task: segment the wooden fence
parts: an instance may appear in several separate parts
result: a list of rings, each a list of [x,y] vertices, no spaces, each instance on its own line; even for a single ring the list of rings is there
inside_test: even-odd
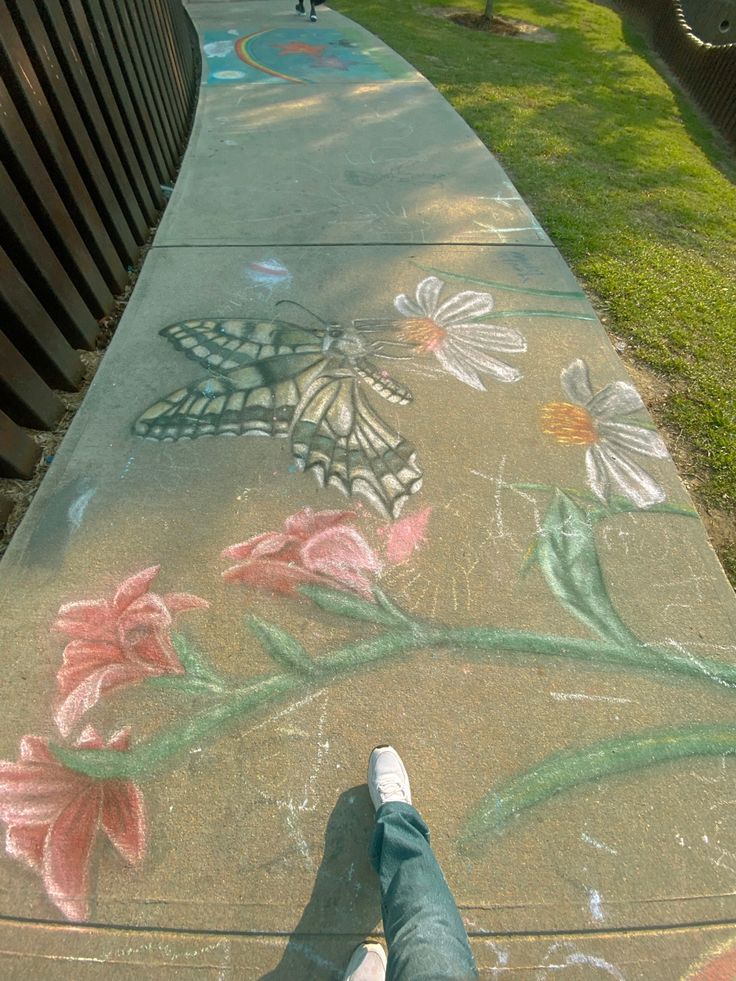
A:
[[[636,16],[645,26],[651,44],[702,110],[731,145],[736,147],[736,43],[714,44],[702,41],[693,33],[685,18],[680,0],[618,0],[620,7]]]
[[[22,428],[49,429],[57,422],[64,409],[54,389],[72,391],[79,385],[83,367],[77,348],[93,349],[101,320],[110,310],[164,205],[163,187],[173,180],[188,137],[200,72],[196,35],[180,0],[0,0],[0,477],[30,477],[41,450]],[[0,523],[10,507],[0,499]]]

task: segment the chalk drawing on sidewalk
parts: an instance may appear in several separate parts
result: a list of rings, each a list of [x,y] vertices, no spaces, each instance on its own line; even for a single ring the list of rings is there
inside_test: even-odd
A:
[[[328,323],[290,299],[277,301],[276,307],[291,303],[319,322],[309,327],[280,319],[192,319],[166,326],[160,332],[175,348],[210,370],[210,375],[153,403],[134,424],[134,434],[156,441],[172,441],[218,435],[261,435],[289,438],[296,468],[313,472],[322,487],[334,487],[347,496],[362,496],[382,515],[396,519],[408,499],[420,490],[423,475],[413,446],[379,414],[367,396],[374,393],[395,406],[405,406],[414,399],[410,389],[390,375],[381,362],[403,362],[408,366],[425,356],[437,360],[446,372],[476,390],[485,391],[485,378],[507,383],[519,381],[522,372],[493,353],[516,354],[526,352],[526,340],[517,329],[485,321],[495,307],[491,293],[466,290],[442,299],[445,281],[430,275],[417,284],[413,299],[402,293],[395,297],[394,308],[403,318],[354,319],[351,326]],[[259,263],[257,275],[273,278],[283,267]]]
[[[584,969],[588,978],[607,976],[619,981],[626,981],[626,977],[618,967],[604,958],[580,950],[572,943],[568,941],[553,944],[549,947],[543,962],[542,968],[535,976],[535,981],[546,981],[551,977],[558,977],[565,974],[570,967],[573,976],[580,977],[580,968]]]
[[[688,970],[686,974],[682,977],[682,981],[728,981],[736,976],[736,936],[712,950]]]
[[[292,279],[292,275],[290,271],[281,260],[275,257],[269,257],[246,264],[244,269],[245,275],[248,280],[270,292],[279,287],[290,286]]]
[[[369,82],[385,80],[406,73],[398,64],[392,66],[379,60],[357,38],[333,29],[301,27],[268,29],[249,33],[240,31],[235,38],[231,32],[217,31],[205,32],[203,48],[208,67],[207,84],[240,83],[298,83],[329,82],[341,78],[351,82]]]
[[[661,485],[635,461],[635,455],[666,459],[669,455],[663,440],[656,431],[641,424],[632,423],[631,416],[644,410],[644,403],[632,384],[616,380],[594,394],[587,365],[583,360],[577,359],[561,372],[562,386],[570,402],[548,402],[542,409],[542,431],[562,445],[585,448],[585,465],[590,488],[600,500],[605,501],[617,492],[641,508],[664,501],[666,495]]]
[[[452,273],[428,276],[389,302],[383,318],[353,320],[349,326],[324,321],[291,299],[274,305],[280,314],[291,305],[317,322],[309,325],[272,318],[186,320],[163,328],[162,337],[209,372],[204,378],[157,401],[135,423],[135,433],[161,442],[212,435],[256,434],[288,437],[296,464],[348,496],[363,496],[389,523],[383,524],[358,503],[353,510],[296,510],[273,531],[250,526],[246,537],[223,550],[223,580],[246,593],[248,606],[260,610],[251,591],[278,595],[268,603],[300,604],[301,637],[251,612],[245,630],[273,663],[272,673],[232,677],[173,626],[181,614],[204,616],[209,601],[187,592],[151,592],[160,568],[153,565],[125,578],[109,597],[65,602],[50,627],[66,637],[50,720],[59,736],[22,736],[17,761],[0,761],[0,819],[7,825],[6,852],[38,873],[50,900],[71,920],[88,919],[95,840],[106,840],[130,865],[141,865],[150,839],[140,783],[198,753],[236,723],[251,725],[254,713],[271,714],[258,725],[273,724],[286,703],[298,701],[358,673],[387,669],[401,657],[451,657],[460,670],[530,658],[597,669],[628,671],[717,690],[719,698],[736,688],[736,664],[704,656],[672,639],[645,640],[620,606],[601,557],[607,526],[625,513],[636,523],[698,517],[690,507],[665,500],[663,489],[645,495],[626,454],[657,447],[644,422],[620,421],[642,407],[630,383],[615,381],[594,392],[585,362],[577,359],[561,373],[568,402],[545,409],[547,435],[587,453],[607,440],[610,457],[589,462],[577,488],[507,480],[504,458],[496,479],[476,472],[496,488],[484,517],[489,552],[494,536],[507,536],[499,495],[507,490],[533,503],[534,520],[521,570],[555,608],[550,624],[570,622],[559,634],[508,627],[509,610],[488,622],[457,616],[449,627],[413,585],[419,573],[414,554],[437,543],[432,526],[450,503],[441,501],[397,518],[423,481],[414,447],[379,416],[368,397],[379,396],[399,410],[413,399],[410,390],[380,367],[382,358],[409,368],[438,363],[448,384],[464,383],[483,401],[487,383],[520,381],[515,359],[527,349],[524,335],[493,322],[504,317],[587,317],[558,310],[497,309],[489,291],[446,289]],[[533,809],[583,786],[662,764],[736,754],[736,724],[706,722],[613,734],[592,744],[567,746],[481,792],[455,843],[465,853],[482,848]],[[153,719],[146,733],[133,739],[124,707],[110,724],[109,698],[119,690],[145,686],[181,708]],[[615,966],[575,951],[544,967],[550,972],[585,963],[617,977]],[[519,291],[564,302],[580,300],[578,292],[524,288],[469,279],[467,284]],[[105,737],[86,722],[101,702],[113,736]],[[604,914],[599,892],[589,891],[589,911],[595,922]],[[626,480],[616,480],[612,462],[624,459]],[[446,594],[455,587],[446,574],[439,581]],[[394,598],[402,581],[408,606]],[[468,576],[476,568],[463,557]]]
[[[135,422],[134,433],[153,440],[170,441],[212,435],[262,435],[289,438],[296,468],[313,472],[321,486],[333,486],[347,496],[360,495],[387,517],[397,517],[404,504],[421,487],[422,473],[417,464],[415,448],[382,418],[368,400],[365,389],[400,407],[412,401],[412,393],[371,359],[384,357],[391,340],[375,338],[375,328],[325,324],[303,326],[282,320],[244,320],[191,320],[171,325],[160,332],[179,350],[211,370],[207,377],[156,402]]]
[[[90,872],[95,840],[106,838],[128,864],[142,864],[150,835],[140,783],[180,764],[188,752],[204,752],[211,741],[268,707],[275,721],[284,701],[302,699],[350,675],[387,667],[399,657],[431,651],[479,662],[532,657],[632,670],[726,689],[736,687],[736,666],[640,641],[618,611],[601,569],[592,513],[601,521],[619,513],[614,502],[604,509],[598,499],[577,503],[558,487],[537,532],[536,562],[552,599],[587,630],[588,637],[531,633],[492,624],[448,626],[433,618],[408,613],[382,588],[392,569],[411,563],[417,550],[427,548],[431,539],[429,508],[378,528],[365,512],[302,509],[286,518],[279,529],[258,533],[223,550],[224,581],[237,587],[280,595],[285,603],[309,603],[315,627],[341,617],[344,626],[337,650],[313,639],[311,651],[280,625],[251,614],[246,627],[274,664],[274,674],[240,678],[223,674],[216,662],[173,627],[181,614],[204,614],[209,601],[189,592],[151,592],[160,566],[151,566],[123,580],[111,597],[64,602],[50,628],[68,637],[57,674],[53,721],[61,738],[22,737],[17,762],[0,761],[0,819],[7,825],[6,852],[38,873],[49,898],[69,920],[89,918]],[[457,846],[473,848],[506,829],[520,814],[584,783],[675,760],[736,753],[736,725],[696,724],[617,736],[582,749],[565,750],[490,790],[468,819]],[[87,721],[88,714],[119,690],[146,685],[181,706],[181,695],[194,696],[190,709],[133,743],[130,726],[122,725],[107,741]],[[636,510],[640,514],[685,514],[664,503]],[[602,914],[599,893],[590,891],[590,912],[597,921]],[[274,323],[257,324],[275,348]],[[596,961],[595,966],[618,977],[611,965]],[[345,627],[353,628],[345,644]],[[314,639],[322,631],[305,631]]]

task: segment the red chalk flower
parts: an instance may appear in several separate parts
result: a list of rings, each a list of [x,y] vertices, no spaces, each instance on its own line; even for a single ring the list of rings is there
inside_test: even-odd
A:
[[[21,741],[19,762],[0,761],[0,819],[7,825],[6,848],[8,854],[26,863],[40,875],[49,898],[68,919],[79,921],[88,917],[89,867],[92,849],[100,827],[123,858],[133,864],[139,864],[146,850],[146,825],[142,794],[134,783],[117,779],[97,780],[67,768],[53,757],[46,741],[28,734]],[[128,750],[130,730],[115,732],[107,745],[93,728],[87,727],[81,735],[76,746],[86,749]]]
[[[683,981],[732,981],[736,976],[736,941],[731,939],[710,954],[696,965],[683,977]]]
[[[161,568],[155,565],[131,577],[121,584],[111,602],[106,600],[75,602],[63,605],[52,628],[72,638],[65,648],[63,665],[57,675],[58,701],[55,718],[62,735],[68,735],[73,726],[100,698],[104,692],[153,677],[185,672],[173,646],[170,634],[174,615],[189,609],[205,609],[209,604],[203,599],[186,593],[173,593],[162,596],[149,592],[149,587]]]
[[[265,533],[225,549],[222,558],[237,560],[239,564],[232,566],[222,574],[226,581],[243,583],[285,594],[294,594],[300,585],[313,584],[355,592],[368,599],[372,599],[371,576],[381,572],[382,565],[378,557],[352,523],[356,515],[349,511],[328,511],[314,512],[308,507],[285,519],[283,531]]]
[[[397,521],[385,529],[380,530],[386,537],[386,556],[390,564],[399,564],[407,561],[426,539],[426,530],[432,508],[427,507],[422,510]]]

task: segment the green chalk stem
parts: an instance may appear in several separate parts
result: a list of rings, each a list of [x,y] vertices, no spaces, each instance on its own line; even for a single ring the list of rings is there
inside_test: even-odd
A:
[[[477,317],[473,317],[469,318],[468,322],[480,322],[489,319],[496,319],[508,317],[542,317],[595,322],[596,318],[592,316],[588,315],[568,313],[563,311],[547,310],[528,310],[524,309],[514,310],[498,310],[494,309],[490,313]]]
[[[577,300],[585,300],[587,295],[581,290],[565,291],[512,286],[506,283],[498,281],[490,281],[462,274],[455,273],[432,266],[414,262],[416,267],[428,272],[434,273],[448,279],[461,281],[509,292],[513,292],[544,296],[552,296]]]
[[[551,494],[560,491],[572,498],[579,500],[584,503],[594,505],[588,510],[592,520],[599,520],[622,513],[633,513],[642,515],[655,514],[668,514],[698,519],[698,511],[683,505],[677,505],[666,503],[654,504],[644,508],[635,504],[627,498],[620,496],[612,496],[609,500],[607,506],[601,503],[599,499],[591,493],[570,488],[531,482],[517,482],[506,485],[510,489],[547,492]]]
[[[291,675],[278,675],[263,679],[245,689],[234,690],[225,704],[221,704],[189,719],[183,724],[164,731],[128,751],[70,749],[51,743],[52,752],[65,766],[94,778],[105,779],[138,779],[158,769],[162,764],[213,735],[239,716],[253,712],[266,703],[288,694],[303,686],[299,678]]]
[[[638,735],[604,740],[581,750],[559,752],[526,771],[497,786],[486,795],[467,821],[458,840],[459,848],[469,850],[478,847],[489,837],[502,833],[519,814],[564,792],[587,782],[692,756],[720,756],[736,753],[736,726],[710,724],[652,730]]]
[[[680,675],[728,688],[736,688],[736,665],[699,658],[668,648],[618,644],[598,640],[542,635],[529,632],[488,627],[468,628],[449,628],[413,623],[408,627],[381,634],[368,641],[353,643],[320,658],[312,658],[310,672],[289,672],[257,679],[245,686],[234,686],[217,697],[217,701],[203,712],[154,736],[129,751],[70,749],[53,744],[52,749],[57,758],[69,768],[96,778],[137,779],[162,766],[192,747],[212,738],[225,727],[297,692],[312,690],[343,675],[380,665],[389,659],[422,649],[439,648],[462,650],[466,658],[503,658],[515,654],[571,659],[597,666],[609,665],[626,666],[667,676]]]

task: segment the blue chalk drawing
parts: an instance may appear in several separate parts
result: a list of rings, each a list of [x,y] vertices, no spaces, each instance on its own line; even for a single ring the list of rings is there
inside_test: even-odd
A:
[[[203,47],[208,69],[206,84],[278,83],[283,84],[346,81],[350,82],[386,80],[405,73],[399,68],[379,62],[361,40],[335,29],[310,28],[279,28],[239,34],[236,38],[231,32],[215,31],[205,33]]]

